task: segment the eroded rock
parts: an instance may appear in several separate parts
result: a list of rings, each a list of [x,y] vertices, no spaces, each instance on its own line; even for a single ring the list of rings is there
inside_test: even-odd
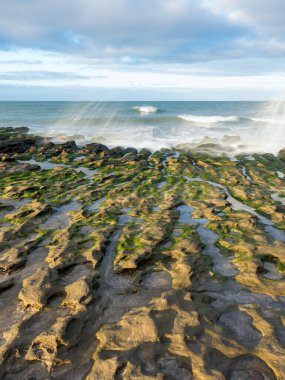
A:
[[[18,296],[19,300],[23,303],[24,307],[30,307],[33,309],[39,310],[43,308],[46,304],[49,298],[60,291],[57,285],[58,278],[58,274],[56,270],[51,269],[46,267],[44,268],[38,269],[35,273],[23,280],[23,287]]]

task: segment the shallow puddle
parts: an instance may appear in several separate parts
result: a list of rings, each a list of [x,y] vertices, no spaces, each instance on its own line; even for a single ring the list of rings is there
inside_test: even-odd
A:
[[[56,212],[53,214],[43,223],[40,226],[41,229],[62,229],[67,227],[69,223],[70,219],[70,217],[67,213],[78,210],[83,206],[77,201],[73,201],[69,203],[60,207],[56,208]]]
[[[283,205],[285,206],[285,197],[281,197],[276,193],[271,193],[271,197],[274,201],[279,202]]]
[[[134,222],[137,223],[144,223],[144,220],[141,219],[136,217],[131,216],[127,214],[123,214],[119,216],[119,225],[125,225],[125,224]]]
[[[241,284],[237,283],[230,279],[227,279],[226,282],[219,283],[212,281],[207,282],[200,287],[200,291],[207,290],[208,295],[212,296],[216,300],[210,305],[218,309],[222,309],[231,305],[254,305],[272,308],[272,309],[281,310],[285,312],[285,297],[278,297],[279,299],[270,296],[265,294],[252,292],[248,290]]]
[[[268,272],[264,274],[263,273],[263,277],[273,280],[278,281],[278,280],[282,280],[284,276],[284,274],[280,273],[277,269],[275,264],[270,262],[264,262],[263,264],[263,268]]]
[[[164,181],[162,182],[157,185],[157,189],[160,189],[164,187],[167,183],[168,182]]]
[[[252,178],[248,175],[245,167],[243,165],[242,169],[242,173],[247,180],[252,183],[253,183],[253,182]]]
[[[67,165],[58,163],[53,163],[49,161],[36,161],[35,159],[31,159],[29,160],[19,160],[20,163],[32,164],[40,166],[41,169],[44,170],[50,170],[55,168],[56,167],[68,167]]]
[[[92,212],[98,212],[103,202],[105,201],[106,197],[102,197],[102,198],[95,200],[92,204],[85,207],[86,210]]]
[[[214,272],[226,277],[231,277],[237,275],[238,271],[231,262],[224,257],[220,252],[219,248],[215,245],[219,237],[215,232],[209,229],[202,226],[197,227],[197,231],[202,242],[206,247],[202,253],[208,255],[213,258],[213,270]]]
[[[183,224],[190,224],[194,225],[201,224],[205,224],[209,223],[209,220],[204,218],[193,218],[192,215],[192,213],[196,210],[190,206],[186,205],[180,205],[182,206],[178,206],[177,209],[179,211],[180,215],[178,221],[178,223]]]

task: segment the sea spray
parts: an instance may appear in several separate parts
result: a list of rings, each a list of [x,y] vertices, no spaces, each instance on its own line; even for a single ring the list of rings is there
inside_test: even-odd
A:
[[[256,136],[253,136],[255,140],[256,150],[262,152],[271,153],[277,155],[280,150],[285,147],[285,102],[280,101],[273,102],[267,103],[265,107],[263,108],[255,119],[258,123],[258,120],[262,124]]]

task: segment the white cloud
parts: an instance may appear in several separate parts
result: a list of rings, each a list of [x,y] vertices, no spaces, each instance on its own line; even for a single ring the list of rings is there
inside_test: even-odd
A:
[[[127,0],[40,0],[11,0],[0,3],[0,46],[11,46],[34,47],[47,50],[75,52],[81,55],[104,58],[129,56],[135,61],[145,59],[152,61],[177,61],[193,59],[197,48],[206,54],[210,46],[217,51],[220,45],[229,46],[233,39],[242,35],[245,31],[237,25],[233,25],[225,16],[213,15],[212,10],[206,10],[195,0],[143,0],[139,1]],[[212,58],[209,53],[208,59]]]
[[[268,35],[283,38],[285,37],[285,25],[284,21],[285,5],[284,0],[274,0],[270,1],[266,0],[204,0],[203,5],[214,13],[222,15],[237,22],[250,25],[256,31],[260,33],[264,33]]]
[[[15,63],[11,68],[11,54],[0,51],[0,85],[53,87],[76,86],[81,86],[82,88],[137,89],[141,88],[182,91],[189,90],[214,90],[221,91],[233,89],[246,91],[262,89],[269,92],[280,92],[285,86],[285,73],[280,72],[264,74],[241,76],[230,74],[226,75],[221,72],[217,75],[206,69],[202,73],[197,73],[197,68],[186,70],[185,66],[171,70],[168,65],[164,67],[158,66],[151,71],[146,67],[139,67],[135,70],[127,69],[123,70],[119,67],[96,65],[88,65],[84,59],[73,60],[69,55],[53,54],[40,51],[35,52],[28,50],[21,50],[12,54],[12,58],[17,62],[27,62],[25,63]],[[35,62],[37,58],[39,63],[28,63]]]
[[[195,91],[241,91],[265,92],[271,94],[284,88],[285,46],[285,25],[283,19],[285,8],[285,0],[206,0],[202,1],[192,0],[59,0],[14,0],[0,1],[0,85],[61,88],[65,86],[79,86],[90,89],[94,88],[138,90],[142,89],[178,92]]]

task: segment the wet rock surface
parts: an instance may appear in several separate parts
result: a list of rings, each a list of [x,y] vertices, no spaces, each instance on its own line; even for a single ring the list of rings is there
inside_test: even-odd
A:
[[[110,149],[102,144],[90,144],[79,149],[74,142],[55,144],[30,135],[27,129],[0,128],[0,311],[0,379],[150,379],[281,380],[285,378],[285,214],[284,161],[281,153],[278,158],[271,155],[241,156],[232,161],[225,156],[212,157],[202,150],[162,150],[153,154],[147,150],[126,149],[119,147]]]

